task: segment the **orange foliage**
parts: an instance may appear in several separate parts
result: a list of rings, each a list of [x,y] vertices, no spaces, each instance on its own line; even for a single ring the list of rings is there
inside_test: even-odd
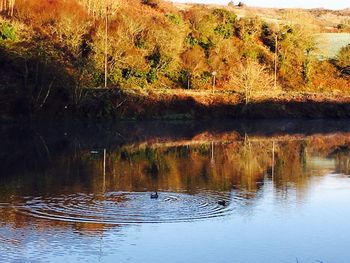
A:
[[[333,91],[337,92],[344,91],[349,92],[350,90],[350,79],[343,78],[340,74],[340,73],[336,68],[335,66],[330,63],[326,61],[324,61],[319,63],[315,67],[314,73],[312,79],[312,83],[313,89],[318,91],[320,92],[325,91],[330,92],[328,91]]]
[[[16,4],[16,10],[18,18],[24,21],[29,24],[36,26],[50,25],[55,24],[55,22],[65,16],[74,16],[78,20],[82,21],[87,18],[87,13],[84,7],[80,5],[77,1],[53,0],[18,0]]]

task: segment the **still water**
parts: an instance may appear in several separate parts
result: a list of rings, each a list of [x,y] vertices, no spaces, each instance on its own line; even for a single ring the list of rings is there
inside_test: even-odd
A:
[[[162,122],[84,123],[1,125],[0,133],[0,262],[211,262],[269,263],[274,262],[315,262],[350,263],[350,123],[343,121],[277,121],[221,122],[201,123],[185,122]],[[159,198],[149,198],[156,191]]]

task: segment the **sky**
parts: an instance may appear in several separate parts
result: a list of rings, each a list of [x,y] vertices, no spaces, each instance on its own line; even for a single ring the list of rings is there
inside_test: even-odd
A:
[[[243,2],[250,6],[265,7],[277,7],[284,8],[288,7],[309,8],[320,8],[335,9],[339,9],[350,8],[350,0],[241,0]],[[208,4],[212,3],[221,4],[226,4],[231,0],[171,0],[174,2],[182,2],[180,3],[192,2]],[[237,4],[240,0],[234,0],[234,3]]]

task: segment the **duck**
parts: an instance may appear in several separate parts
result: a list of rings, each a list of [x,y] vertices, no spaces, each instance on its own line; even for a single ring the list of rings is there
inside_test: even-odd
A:
[[[156,192],[150,195],[151,200],[152,199],[157,199],[159,197],[157,192]]]
[[[220,200],[219,199],[218,204],[222,206],[226,206],[226,201],[224,200]]]

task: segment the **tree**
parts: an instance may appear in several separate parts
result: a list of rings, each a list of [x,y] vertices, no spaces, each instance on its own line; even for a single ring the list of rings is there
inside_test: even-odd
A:
[[[217,71],[217,79],[223,83],[224,83],[230,79],[231,75],[232,68],[235,68],[237,64],[241,64],[241,56],[239,52],[240,45],[236,42],[234,42],[230,39],[224,39],[218,43],[209,53],[208,60],[208,64],[210,68],[210,72]]]
[[[232,73],[232,84],[237,86],[239,90],[244,92],[245,99],[245,103],[248,104],[251,97],[253,91],[259,92],[268,90],[272,90],[273,84],[273,79],[264,66],[255,61],[251,59],[247,59],[247,60],[240,64],[238,70]]]
[[[142,2],[145,4],[150,6],[154,8],[159,6],[157,5],[159,5],[161,1],[159,0],[143,0]]]
[[[14,13],[15,0],[0,0],[0,13],[2,12],[6,12],[7,14],[8,15],[12,17]]]
[[[230,1],[228,4],[229,7],[234,7],[235,6],[234,1]]]
[[[202,7],[193,7],[185,13],[185,19],[189,22],[190,26],[190,32],[187,37],[186,41],[188,45],[192,47],[198,45],[200,46],[207,52],[216,45],[220,38],[219,34],[214,31],[217,27],[217,19],[216,15],[214,15],[212,11]]]
[[[216,19],[216,24],[217,24],[214,30],[215,32],[216,33],[225,39],[229,39],[233,35],[234,31],[234,25],[236,21],[237,15],[225,9],[214,9],[213,14]]]
[[[238,20],[235,24],[235,30],[236,36],[243,40],[243,41],[248,42],[256,40],[260,37],[262,30],[262,22],[259,17],[248,17]]]
[[[315,51],[317,47],[315,35],[319,30],[314,18],[309,13],[301,11],[292,11],[294,10],[286,12],[283,18],[287,21],[287,24],[280,28],[278,33],[279,39],[278,45],[279,63],[279,74],[282,78],[285,84],[294,89],[298,87],[303,87],[311,81],[311,73],[316,60]]]
[[[207,68],[206,62],[205,55],[202,48],[197,46],[196,46],[184,52],[181,57],[182,57],[183,67],[184,68],[187,75],[187,88],[189,89],[193,87],[193,83],[194,79],[199,77],[203,71]]]
[[[348,45],[342,48],[337,55],[336,60],[335,62],[338,67],[339,69],[340,67],[341,72],[348,74],[350,74],[350,44],[348,44]]]

